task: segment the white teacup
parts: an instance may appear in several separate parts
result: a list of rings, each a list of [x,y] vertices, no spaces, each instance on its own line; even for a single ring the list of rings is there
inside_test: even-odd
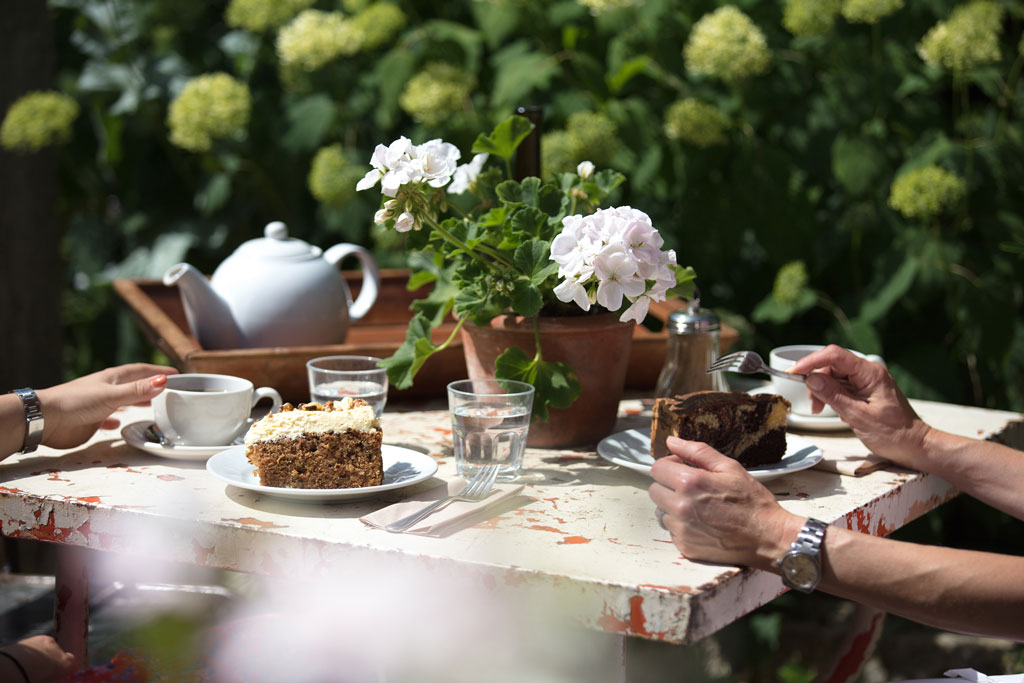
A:
[[[792,411],[798,415],[812,416],[810,397],[805,383],[784,378],[771,377],[772,391],[786,398],[792,405]],[[799,360],[808,355],[825,347],[821,345],[789,345],[772,349],[769,355],[769,366],[774,369],[785,371]],[[882,358],[876,355],[868,355],[852,350],[850,351],[856,355],[876,363],[885,364]],[[835,411],[827,405],[817,415],[821,417],[837,417]]]
[[[261,399],[270,398],[272,402],[271,412],[278,411],[283,401],[275,389],[268,387],[255,388],[252,382],[244,378],[217,374],[186,373],[167,376],[167,386],[152,402],[157,427],[173,444],[183,446],[215,446],[228,445],[240,435],[254,407]]]

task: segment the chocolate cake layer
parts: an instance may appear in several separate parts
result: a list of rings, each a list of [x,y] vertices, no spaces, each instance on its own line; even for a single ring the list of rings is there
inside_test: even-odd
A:
[[[665,441],[668,436],[676,436],[685,440],[702,441],[747,467],[779,462],[786,451],[785,426],[790,403],[781,396],[770,394],[751,395],[739,392],[702,391],[671,398],[660,398],[655,401],[651,438],[653,458],[660,458],[669,455]]]

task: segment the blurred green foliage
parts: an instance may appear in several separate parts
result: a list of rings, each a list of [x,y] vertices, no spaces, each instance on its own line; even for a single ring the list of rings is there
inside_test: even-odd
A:
[[[366,167],[375,144],[405,135],[417,143],[440,136],[468,152],[473,138],[525,103],[543,105],[545,173],[587,159],[623,172],[629,179],[614,202],[643,209],[699,277],[704,300],[744,331],[742,344],[763,351],[783,342],[835,342],[885,356],[902,387],[915,397],[1024,411],[1024,322],[1020,317],[1024,263],[1021,5],[1015,2],[836,0],[815,4],[804,0],[715,2],[707,0],[616,0],[319,1],[50,0],[59,68],[58,89],[80,105],[71,140],[63,148],[61,215],[66,226],[68,371],[75,374],[146,353],[130,321],[118,323],[108,283],[115,276],[156,276],[182,258],[208,272],[270,220],[285,220],[294,235],[324,247],[341,240],[371,244],[384,265],[404,264],[402,242],[371,227],[376,198],[330,188],[331,177],[345,183]],[[248,117],[232,97],[181,114],[214,132],[209,149],[186,150],[171,142],[167,114],[191,80],[222,71],[249,90]],[[120,331],[113,347],[104,338],[111,326]],[[895,179],[928,168],[901,185]],[[906,216],[892,206],[918,206]],[[942,177],[939,185],[912,180]]]

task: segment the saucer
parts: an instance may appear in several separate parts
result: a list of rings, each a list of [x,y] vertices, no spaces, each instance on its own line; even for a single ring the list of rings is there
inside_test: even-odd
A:
[[[849,426],[838,416],[805,415],[790,412],[787,417],[787,425],[795,429],[813,431],[835,431],[850,430]],[[765,385],[748,391],[747,393],[752,395],[766,393],[772,393],[771,385]]]
[[[139,450],[159,457],[180,460],[205,461],[214,454],[237,445],[231,444],[216,446],[194,446],[164,445],[150,440],[146,433],[147,429],[155,423],[151,421],[143,421],[130,424],[121,429],[121,434],[127,444]]]
[[[597,447],[598,455],[608,462],[649,475],[654,461],[651,455],[650,432],[631,429],[608,436],[600,441]],[[817,464],[823,457],[823,451],[805,438],[794,434],[786,433],[786,450],[780,462],[746,469],[756,480],[765,481],[810,468]]]

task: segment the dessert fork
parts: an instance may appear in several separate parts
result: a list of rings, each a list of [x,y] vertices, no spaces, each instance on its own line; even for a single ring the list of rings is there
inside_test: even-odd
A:
[[[489,494],[499,472],[499,464],[482,466],[470,482],[461,490],[455,494],[441,498],[422,509],[403,518],[389,524],[384,527],[387,531],[397,533],[407,530],[436,510],[450,502],[455,501],[477,502],[485,499]]]
[[[745,374],[756,373],[766,373],[778,377],[806,383],[807,374],[791,373],[772,368],[764,361],[760,355],[752,351],[739,351],[718,358],[707,368],[707,373],[726,371],[736,372]],[[843,378],[833,377],[843,388],[849,391],[853,391],[852,386]]]

